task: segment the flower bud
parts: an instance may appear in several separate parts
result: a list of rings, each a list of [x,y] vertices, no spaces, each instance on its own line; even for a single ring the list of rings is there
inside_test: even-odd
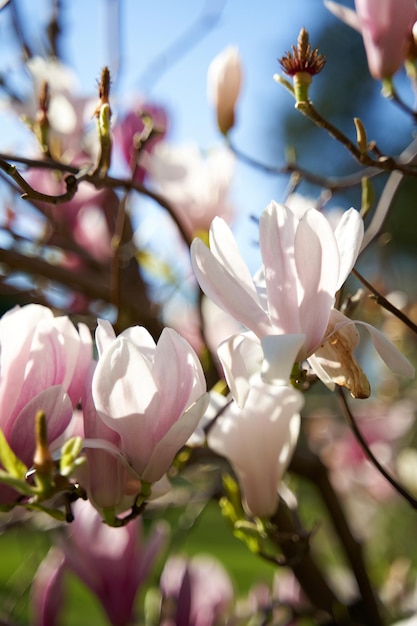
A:
[[[218,127],[225,136],[234,125],[235,121],[235,106],[240,91],[242,79],[242,71],[237,47],[229,46],[213,59],[209,67],[207,81],[208,96],[209,100],[216,108]]]

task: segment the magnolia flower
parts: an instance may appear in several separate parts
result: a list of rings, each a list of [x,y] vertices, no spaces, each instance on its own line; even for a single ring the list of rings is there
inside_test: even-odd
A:
[[[325,216],[315,209],[308,209],[299,220],[287,207],[271,202],[260,217],[260,244],[263,266],[253,280],[239,253],[230,229],[223,220],[215,218],[210,229],[210,249],[200,240],[195,240],[191,247],[192,264],[198,281],[203,291],[218,305],[242,323],[260,339],[268,335],[303,334],[305,339],[296,356],[297,362],[306,359],[326,383],[331,383],[333,362],[325,363],[335,357],[343,372],[348,366],[354,368],[354,375],[350,372],[343,381],[339,370],[337,383],[346,385],[354,396],[365,397],[369,394],[369,383],[357,364],[353,362],[352,352],[359,339],[357,331],[343,333],[343,328],[354,323],[334,309],[335,295],[349,275],[358,255],[363,235],[363,220],[353,208],[345,212],[334,231]],[[378,330],[362,322],[354,322],[363,324],[369,331],[377,351],[393,371],[412,377],[415,371],[410,364]],[[322,360],[311,358],[314,353],[327,345],[330,340],[333,350],[331,355],[325,353]]]
[[[191,239],[198,231],[208,231],[212,219],[216,216],[222,216],[227,222],[231,221],[233,211],[228,198],[228,194],[235,163],[235,159],[231,151],[223,147],[212,150],[204,158],[196,145],[190,144],[174,147],[164,143],[160,143],[155,148],[149,158],[147,165],[148,171],[159,191],[169,201],[178,220]]]
[[[161,626],[170,626],[174,624],[180,624],[184,626],[214,626],[221,623],[232,603],[234,595],[233,586],[227,573],[218,561],[208,556],[200,555],[188,560],[180,556],[170,557],[167,561],[161,574],[160,585],[162,595]]]
[[[250,379],[247,392],[243,398],[240,394],[235,395],[235,400],[224,409],[208,433],[207,440],[210,448],[228,459],[239,480],[245,510],[250,516],[268,517],[274,514],[278,505],[278,491],[279,485],[292,457],[298,437],[300,425],[300,417],[299,412],[303,405],[303,395],[289,385],[290,372],[297,352],[304,339],[302,335],[278,335],[266,337],[262,340],[264,356],[261,376],[255,374]],[[242,374],[239,364],[232,373],[236,378]],[[240,387],[232,384],[232,391]]]
[[[48,554],[38,571],[32,596],[32,606],[34,615],[38,620],[34,624],[51,625],[58,623],[57,617],[62,605],[62,593],[57,594],[61,584],[62,574],[70,570],[96,595],[111,624],[115,626],[126,626],[134,622],[135,610],[135,602],[138,591],[148,576],[156,558],[164,546],[167,536],[167,527],[165,523],[158,523],[144,539],[143,535],[141,519],[137,518],[125,526],[117,528],[108,527],[94,508],[87,502],[78,500],[74,506],[75,517],[69,535],[59,542],[59,547],[53,548],[53,553]],[[42,608],[44,620],[39,622],[40,615],[36,612]],[[45,578],[49,570],[52,580]]]
[[[81,323],[77,331],[67,316],[55,317],[48,307],[31,304],[21,308],[17,307],[5,314],[0,321],[0,343],[1,347],[0,366],[0,426],[7,440],[18,457],[27,465],[32,463],[35,446],[35,415],[41,409],[46,415],[49,441],[53,442],[66,428],[71,418],[73,410],[81,399],[84,379],[92,358],[91,336],[87,327]]]
[[[355,0],[356,13],[350,9],[330,0],[325,0],[324,4],[334,14],[362,34],[370,72],[375,79],[391,78],[406,60],[412,38],[412,28],[417,19],[417,9],[414,0]]]
[[[242,71],[237,47],[230,46],[225,49],[213,59],[208,69],[207,84],[208,98],[211,104],[215,106],[216,110],[218,127],[225,136],[234,125],[235,119],[235,106],[240,91],[242,79]]]
[[[100,321],[96,337],[99,354],[99,360],[93,376],[92,391],[95,408],[100,419],[120,437],[120,449],[133,469],[141,479],[153,483],[162,478],[168,469],[176,453],[192,434],[207,405],[206,383],[201,365],[194,351],[188,343],[172,329],[165,328],[156,344],[146,329],[138,326],[127,329],[116,338],[110,323]]]

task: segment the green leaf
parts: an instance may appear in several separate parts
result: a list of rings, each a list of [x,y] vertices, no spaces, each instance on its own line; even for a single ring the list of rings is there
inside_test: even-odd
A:
[[[27,468],[22,461],[16,457],[13,451],[10,447],[1,428],[0,429],[0,462],[3,467],[7,473],[16,478],[25,479]]]
[[[78,458],[79,455],[82,449],[82,445],[83,445],[81,437],[73,437],[64,444],[61,449],[60,468],[60,474],[63,476],[69,476],[73,471],[75,466],[80,464],[81,459]]]

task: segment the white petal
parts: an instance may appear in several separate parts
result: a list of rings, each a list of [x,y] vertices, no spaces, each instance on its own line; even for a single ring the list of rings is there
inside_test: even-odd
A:
[[[305,341],[305,335],[271,335],[264,337],[261,341],[264,357],[262,368],[262,378],[266,383],[284,386],[288,385],[292,369],[298,353]]]
[[[336,290],[340,289],[351,271],[356,261],[361,247],[364,234],[364,227],[363,220],[359,213],[352,208],[344,213],[337,226],[334,233],[339,251],[340,259],[340,266],[338,283]]]
[[[414,378],[415,374],[415,369],[408,359],[392,344],[390,340],[385,337],[381,332],[371,325],[367,323],[359,321],[354,321],[355,324],[361,324],[367,329],[371,336],[375,348],[382,359],[392,372],[410,378]]]

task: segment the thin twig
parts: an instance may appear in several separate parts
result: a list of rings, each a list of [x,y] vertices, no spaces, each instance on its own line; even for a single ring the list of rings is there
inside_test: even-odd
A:
[[[304,169],[299,166],[295,163],[288,163],[283,166],[274,166],[263,163],[246,154],[239,149],[228,138],[228,146],[240,161],[268,174],[273,175],[283,175],[294,174],[299,176],[299,178],[318,186],[325,188],[332,192],[360,185],[363,177],[372,178],[382,173],[378,167],[369,167],[359,172],[340,178],[324,177]]]
[[[310,101],[299,102],[295,105],[296,109],[312,121],[319,127],[324,129],[330,136],[343,145],[356,160],[363,165],[371,167],[375,167],[382,171],[387,172],[399,171],[410,176],[417,177],[417,168],[400,162],[389,156],[382,155],[376,159],[372,158],[367,152],[363,152],[341,131],[327,120],[321,116]]]
[[[376,302],[381,306],[403,322],[412,331],[417,334],[417,325],[406,315],[402,311],[396,307],[391,303],[372,285],[353,267],[352,273],[375,297]]]
[[[389,483],[397,493],[403,497],[414,509],[417,509],[417,501],[380,463],[370,449],[360,430],[357,425],[349,406],[345,395],[342,388],[338,386],[337,390],[339,400],[342,411],[354,434],[364,453],[374,466]]]

